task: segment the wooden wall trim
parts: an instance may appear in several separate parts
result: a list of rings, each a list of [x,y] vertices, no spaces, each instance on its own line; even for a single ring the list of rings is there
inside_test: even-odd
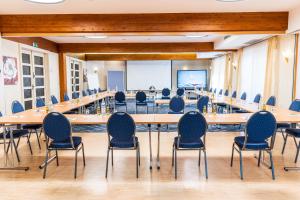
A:
[[[59,53],[59,77],[60,93],[60,100],[63,101],[64,101],[64,93],[68,92],[67,91],[67,73],[66,58],[66,54],[64,53]]]
[[[67,43],[59,44],[59,51],[69,53],[161,53],[166,52],[170,53],[177,52],[175,53],[191,52],[214,51],[214,46],[213,42],[204,42],[200,43]]]
[[[300,80],[297,80],[298,72],[298,67],[299,63],[297,62],[299,62],[298,58],[299,52],[299,34],[298,32],[295,36],[295,49],[294,54],[295,52],[294,62],[293,79],[293,86],[292,99],[294,100],[296,98],[297,92],[297,81],[298,81]]]
[[[99,60],[108,61],[112,61],[119,60],[117,61],[136,60],[196,60],[197,58],[197,54],[195,53],[162,53],[152,54],[148,53],[150,54],[86,54],[85,57],[87,61]]]
[[[3,37],[3,39],[4,39],[16,42],[23,44],[30,45],[28,46],[33,46],[33,44],[35,41],[38,45],[38,49],[39,48],[50,51],[56,53],[58,53],[58,44],[56,43],[41,37]]]
[[[61,14],[53,15],[47,14],[41,15],[0,15],[0,32],[5,34],[14,33],[75,33],[139,33],[146,32],[150,33],[177,32],[208,32],[212,33],[229,32],[227,33],[242,32],[279,33],[278,32],[284,33],[288,27],[288,12],[243,12],[239,13],[182,13],[138,14]]]

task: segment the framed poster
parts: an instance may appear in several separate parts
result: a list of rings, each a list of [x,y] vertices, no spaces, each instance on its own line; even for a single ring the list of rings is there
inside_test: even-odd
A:
[[[13,57],[3,56],[3,71],[4,85],[16,85],[18,81],[18,73],[17,58]]]

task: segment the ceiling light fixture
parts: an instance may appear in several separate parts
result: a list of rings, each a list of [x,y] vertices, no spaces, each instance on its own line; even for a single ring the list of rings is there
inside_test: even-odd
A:
[[[84,38],[91,39],[104,39],[108,37],[104,35],[88,35],[83,37],[86,37]]]
[[[26,1],[34,3],[45,4],[56,4],[64,2],[66,0],[24,0]]]

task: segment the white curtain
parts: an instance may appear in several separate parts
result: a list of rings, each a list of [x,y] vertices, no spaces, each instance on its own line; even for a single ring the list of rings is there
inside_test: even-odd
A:
[[[240,86],[239,95],[241,95],[241,93],[246,92],[247,94],[247,100],[252,102],[256,94],[261,94],[262,96],[264,92],[265,78],[266,69],[267,61],[267,49],[268,45],[267,41],[248,47],[244,48],[241,60],[240,73]]]
[[[224,90],[225,71],[226,63],[226,56],[223,56],[213,59],[211,69],[211,88],[217,88],[217,90],[223,89]]]

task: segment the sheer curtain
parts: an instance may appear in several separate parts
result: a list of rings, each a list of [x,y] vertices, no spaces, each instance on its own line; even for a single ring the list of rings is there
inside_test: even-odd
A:
[[[241,95],[241,93],[246,92],[247,94],[247,100],[249,101],[253,101],[255,94],[259,94],[263,95],[264,93],[265,78],[267,61],[267,53],[268,45],[267,41],[265,41],[249,47],[244,48],[241,60],[240,73],[240,78],[239,95]]]
[[[217,90],[224,89],[225,72],[226,62],[226,56],[223,56],[213,59],[212,63],[211,72],[211,88],[217,88]]]

